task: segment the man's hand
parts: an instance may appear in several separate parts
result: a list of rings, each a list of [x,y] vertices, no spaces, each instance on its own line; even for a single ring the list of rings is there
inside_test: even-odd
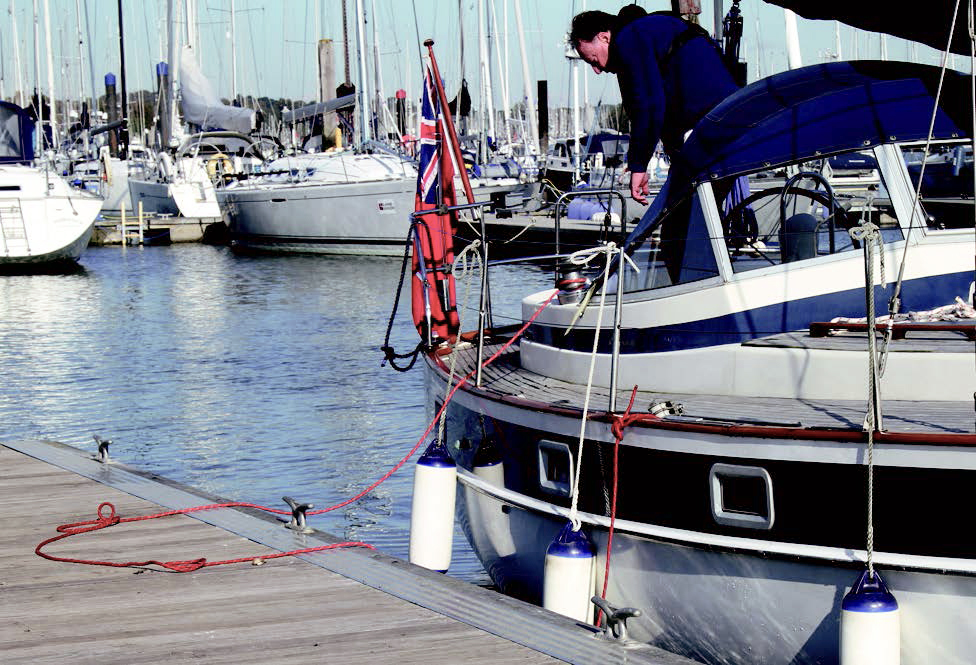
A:
[[[649,193],[649,180],[647,172],[632,172],[630,180],[631,195],[633,199],[639,203],[643,204],[647,204],[647,196]]]

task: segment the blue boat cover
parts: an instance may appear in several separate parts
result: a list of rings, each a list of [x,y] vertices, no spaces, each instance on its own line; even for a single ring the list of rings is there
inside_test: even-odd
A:
[[[880,32],[928,45],[942,52],[948,47],[950,51],[968,56],[971,48],[967,25],[968,3],[954,0],[928,0],[921,6],[908,9],[904,6],[898,7],[888,0],[766,0],[766,2],[790,9],[804,18],[838,21],[854,27],[872,32]]]
[[[21,163],[26,164],[32,161],[34,152],[33,141],[34,123],[23,108],[11,103],[0,100],[0,163]]]
[[[873,147],[886,142],[924,140],[928,135],[941,71],[933,66],[887,61],[851,61],[816,65],[780,73],[746,86],[722,101],[698,123],[679,154],[672,157],[668,184],[634,231],[627,242],[643,236],[655,222],[659,212],[687,196],[699,182],[751,173],[843,152]],[[969,137],[973,119],[969,75],[947,70],[931,136],[936,139]]]

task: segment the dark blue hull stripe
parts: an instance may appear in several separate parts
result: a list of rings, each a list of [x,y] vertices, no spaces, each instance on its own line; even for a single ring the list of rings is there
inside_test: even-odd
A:
[[[856,317],[864,316],[866,310],[864,288],[858,288],[799,299],[711,318],[652,328],[621,330],[621,353],[631,354],[673,351],[736,343],[787,332],[807,329],[812,321],[828,321],[838,316]],[[901,295],[901,312],[926,310],[950,304],[956,296],[966,299],[974,274],[967,271],[911,280],[903,283]],[[575,328],[566,335],[564,327],[533,324],[526,330],[525,339],[564,350],[591,352],[593,347],[593,330]],[[876,316],[886,315],[893,287],[886,290],[875,287]],[[608,329],[600,334],[599,353],[611,353],[612,341]]]

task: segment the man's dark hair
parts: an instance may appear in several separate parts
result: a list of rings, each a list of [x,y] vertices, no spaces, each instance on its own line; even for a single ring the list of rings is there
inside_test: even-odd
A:
[[[618,25],[617,17],[608,13],[597,10],[583,12],[575,16],[572,21],[569,39],[571,44],[575,46],[584,41],[589,42],[599,33],[606,31],[615,32]]]
[[[617,15],[617,24],[616,28],[618,31],[631,22],[640,18],[647,16],[647,12],[639,5],[633,3],[624,6],[620,9]]]

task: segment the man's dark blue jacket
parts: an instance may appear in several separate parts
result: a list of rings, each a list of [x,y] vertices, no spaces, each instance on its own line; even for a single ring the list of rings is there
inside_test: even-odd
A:
[[[606,70],[617,74],[622,99],[631,123],[631,131],[628,166],[632,172],[645,172],[659,138],[670,156],[680,149],[684,136],[711,108],[738,88],[727,68],[716,43],[701,29],[669,13],[655,13],[640,18],[628,24],[611,36]]]

